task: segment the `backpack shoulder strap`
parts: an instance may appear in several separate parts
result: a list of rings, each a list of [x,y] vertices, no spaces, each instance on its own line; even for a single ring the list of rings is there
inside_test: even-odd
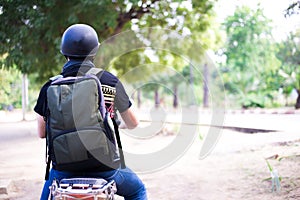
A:
[[[57,75],[50,78],[49,80],[53,82],[54,81],[60,78],[64,78],[63,77],[60,73],[60,75]]]
[[[121,167],[122,169],[126,168],[125,160],[124,157],[124,153],[123,153],[121,141],[119,132],[117,123],[116,122],[114,118],[112,118],[112,120],[116,136],[117,142],[119,149],[121,163]],[[103,71],[102,69],[93,67],[94,68],[92,68],[85,73],[87,74],[91,74],[96,75],[102,71]]]
[[[98,87],[98,91],[99,93],[102,97],[99,102],[99,106],[100,112],[103,118],[104,118],[106,114],[106,110],[104,98],[102,90],[102,85],[100,81],[97,76],[97,74],[101,72],[102,71],[103,71],[102,69],[94,67],[90,68],[85,74],[86,75],[88,75],[94,78],[94,79],[97,83]]]
[[[96,75],[102,71],[104,71],[102,69],[94,67],[91,68],[85,73],[88,74]]]

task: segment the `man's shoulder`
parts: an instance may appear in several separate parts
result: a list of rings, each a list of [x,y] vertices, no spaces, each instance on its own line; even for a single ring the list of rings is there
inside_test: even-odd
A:
[[[110,72],[106,70],[102,70],[103,74],[104,75],[109,77],[118,79],[117,76]]]
[[[49,81],[45,82],[43,86],[41,87],[41,91],[47,91],[47,90],[51,84],[52,81],[51,80],[47,80]]]
[[[103,84],[109,85],[111,86],[115,86],[119,81],[118,77],[113,74],[112,73],[105,70],[103,70],[99,75],[100,82]]]

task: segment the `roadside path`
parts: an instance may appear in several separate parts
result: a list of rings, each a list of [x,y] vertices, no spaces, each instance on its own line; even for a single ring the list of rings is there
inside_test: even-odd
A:
[[[292,195],[297,199],[299,194],[291,185],[287,188],[283,188],[282,194],[275,196],[269,192],[270,186],[268,182],[262,182],[269,174],[264,158],[276,154],[284,155],[299,154],[299,143],[292,143],[300,139],[300,132],[297,127],[300,119],[300,115],[296,114],[290,115],[284,115],[254,114],[228,114],[225,119],[225,124],[238,126],[247,124],[255,127],[268,128],[276,127],[280,132],[247,134],[229,130],[223,130],[220,138],[213,152],[206,158],[202,160],[198,159],[201,146],[201,141],[198,136],[186,153],[174,163],[155,172],[142,174],[140,176],[147,186],[150,200],[186,199],[193,198],[198,200],[229,199],[279,199],[293,199],[290,192],[296,192]],[[38,199],[42,187],[45,170],[45,141],[40,139],[36,135],[36,122],[33,115],[28,115],[28,121],[20,121],[16,118],[11,118],[16,113],[9,113],[5,120],[0,122],[0,188],[8,188],[8,194],[0,193],[0,200],[29,200]],[[122,133],[122,141],[125,151],[132,152],[152,152],[163,148],[174,139],[175,135],[157,135],[148,139],[137,139]],[[274,163],[287,180],[293,181],[298,188],[299,175],[293,173],[299,171],[298,164],[291,162]],[[202,113],[200,120],[209,122],[209,113]],[[199,130],[204,136],[209,131],[209,127],[203,126]],[[283,184],[290,184],[289,182],[283,182]]]

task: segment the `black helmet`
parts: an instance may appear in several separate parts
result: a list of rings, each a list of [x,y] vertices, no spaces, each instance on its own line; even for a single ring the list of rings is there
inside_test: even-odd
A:
[[[96,32],[91,26],[84,24],[75,24],[66,29],[62,37],[61,48],[61,50],[60,50],[62,54],[68,57],[77,57],[81,58],[82,57],[95,56],[97,52],[99,46],[98,37]]]

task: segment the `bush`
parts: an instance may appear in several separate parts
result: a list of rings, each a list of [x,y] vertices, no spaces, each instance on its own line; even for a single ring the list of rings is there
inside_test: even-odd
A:
[[[22,76],[21,72],[15,69],[11,69],[7,70],[1,69],[0,72],[0,109],[10,110],[13,108],[21,108],[22,106]]]

